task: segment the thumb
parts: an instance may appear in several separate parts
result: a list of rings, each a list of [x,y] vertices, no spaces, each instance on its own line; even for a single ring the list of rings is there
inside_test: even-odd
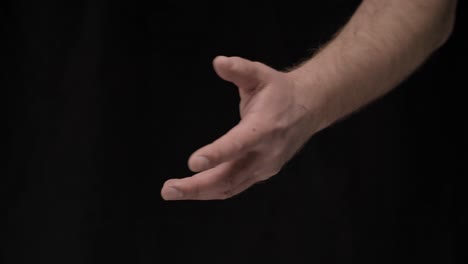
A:
[[[233,83],[237,86],[242,90],[246,91],[250,91],[262,85],[266,80],[267,76],[267,71],[268,67],[261,63],[252,61],[238,57],[233,57],[217,56],[213,61],[213,66],[218,76],[225,80]]]

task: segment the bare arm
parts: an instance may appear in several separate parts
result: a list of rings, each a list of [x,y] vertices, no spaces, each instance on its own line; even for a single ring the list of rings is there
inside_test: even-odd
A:
[[[437,49],[446,41],[452,31],[455,15],[456,0],[364,0],[351,19],[335,38],[315,56],[289,73],[296,83],[296,87],[304,100],[303,105],[309,109],[316,122],[320,122],[314,127],[312,133],[324,128],[386,93],[397,85],[415,70]]]
[[[237,57],[217,57],[213,62],[214,69],[221,78],[235,84],[239,89],[241,122],[220,138],[193,153],[189,160],[189,168],[197,174],[190,177],[168,180],[164,185],[161,193],[164,199],[173,200],[195,199],[202,200],[229,198],[240,193],[259,181],[265,180],[276,174],[312,135],[388,92],[413,72],[437,49],[446,41],[452,30],[456,4],[456,0],[364,0],[351,19],[334,39],[312,58],[289,72],[278,71],[258,62],[254,62]]]

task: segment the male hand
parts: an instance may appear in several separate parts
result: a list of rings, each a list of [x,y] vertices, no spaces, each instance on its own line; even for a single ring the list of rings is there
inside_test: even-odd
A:
[[[446,42],[452,31],[455,19],[457,0],[437,0],[399,1],[370,0],[363,1],[352,17],[336,36],[316,54],[293,70],[287,73],[277,71],[263,64],[236,57],[217,57],[213,62],[215,70],[220,77],[235,84],[239,88],[241,121],[225,135],[212,143],[196,151],[189,159],[189,166],[191,170],[198,173],[191,177],[167,180],[161,192],[164,199],[197,199],[201,200],[229,198],[245,190],[257,182],[266,180],[280,171],[282,167],[314,133],[343,118],[389,92],[424,63],[429,56]]]
[[[312,134],[310,111],[300,104],[302,94],[297,94],[294,82],[288,74],[271,68],[261,63],[251,61],[238,57],[228,57],[220,56],[214,59],[213,64],[216,73],[223,79],[233,83],[238,87],[240,96],[240,109],[241,121],[227,133],[212,143],[203,147],[192,154],[188,161],[189,169],[198,173],[190,177],[179,179],[170,179],[164,185],[161,191],[162,197],[167,200],[203,200],[226,199],[238,194],[260,181],[264,181],[278,173],[286,162],[292,158]]]

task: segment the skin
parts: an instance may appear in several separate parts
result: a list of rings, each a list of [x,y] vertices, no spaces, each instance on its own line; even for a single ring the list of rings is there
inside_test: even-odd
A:
[[[281,169],[314,134],[354,112],[390,91],[417,69],[432,53],[443,45],[451,34],[455,17],[456,0],[364,0],[349,21],[328,44],[307,61],[288,71],[279,71],[261,63],[238,57],[229,57],[219,56],[214,59],[213,66],[219,77],[236,85],[240,95],[240,122],[222,137],[194,152],[189,159],[188,166],[195,174],[190,177],[166,180],[161,192],[162,198],[166,200],[216,200],[230,198],[242,192],[258,182],[266,180],[278,173]]]

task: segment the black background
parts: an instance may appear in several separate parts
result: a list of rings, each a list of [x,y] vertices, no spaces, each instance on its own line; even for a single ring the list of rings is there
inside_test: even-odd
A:
[[[163,202],[159,195],[162,184],[167,178],[190,176],[186,161],[191,152],[220,136],[238,121],[238,98],[234,87],[218,79],[211,68],[211,60],[217,55],[236,55],[263,62],[278,69],[288,67],[305,58],[326,41],[350,16],[359,1],[312,2],[312,9],[298,1],[240,1],[203,6],[195,2],[91,1],[3,1],[1,5],[2,67],[1,86],[7,95],[6,147],[7,169],[0,178],[0,206],[2,214],[0,230],[0,263],[244,263],[462,263],[461,231],[467,222],[462,179],[466,174],[466,123],[464,90],[468,87],[463,72],[465,61],[465,2],[460,0],[455,31],[446,45],[432,55],[426,64],[391,93],[357,113],[314,136],[280,174],[236,197],[225,201],[205,201]]]

